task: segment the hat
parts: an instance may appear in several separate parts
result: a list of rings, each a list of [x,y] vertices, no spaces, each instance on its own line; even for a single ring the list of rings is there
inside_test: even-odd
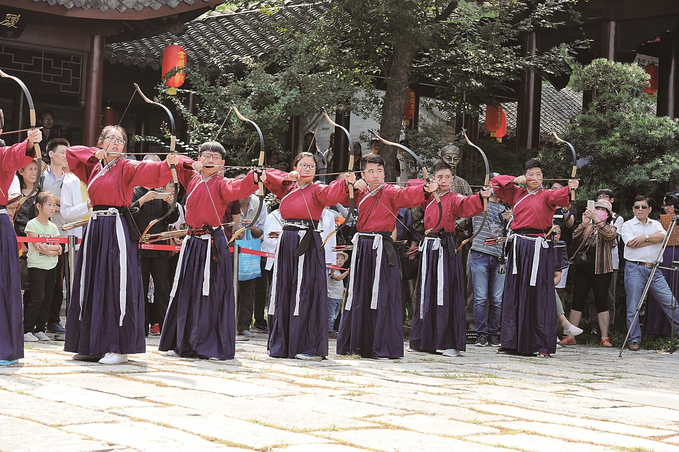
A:
[[[344,257],[345,261],[345,263],[348,259],[348,254],[347,254],[343,252],[338,252],[337,255],[342,255]]]
[[[606,209],[609,213],[609,214],[613,215],[612,209],[612,205],[608,200],[602,199],[595,202],[594,207],[601,207]]]

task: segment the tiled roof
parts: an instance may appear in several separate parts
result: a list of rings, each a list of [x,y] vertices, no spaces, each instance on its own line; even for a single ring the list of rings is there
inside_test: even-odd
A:
[[[222,65],[229,66],[245,58],[257,58],[273,50],[281,43],[270,29],[263,33],[263,28],[272,23],[272,16],[281,14],[286,18],[294,17],[296,6],[304,9],[305,19],[319,19],[322,13],[321,2],[310,3],[305,0],[287,0],[285,4],[293,9],[284,8],[272,10],[234,8],[220,11],[212,11],[188,23],[186,32],[179,37],[167,32],[150,38],[126,42],[113,43],[106,45],[105,56],[111,64],[122,63],[126,65],[136,65],[140,67],[150,66],[154,69],[159,69],[162,65],[162,54],[165,47],[173,43],[182,46],[188,53],[189,62],[210,62],[210,50],[214,50],[214,55]],[[173,0],[160,0],[169,2]]]
[[[570,118],[574,116],[580,112],[582,108],[582,93],[567,88],[557,91],[550,83],[543,83],[540,114],[540,141],[547,142],[555,141],[551,134],[552,130],[558,134],[563,134]],[[516,137],[517,111],[518,102],[507,102],[502,104],[503,110],[507,116],[507,138]],[[482,129],[485,130],[485,105],[483,105],[480,119]]]
[[[157,10],[164,6],[175,8],[181,4],[193,5],[197,2],[207,2],[210,0],[34,0],[34,2],[45,2],[51,6],[60,6],[67,9],[76,8],[80,8],[87,11],[91,8],[98,9],[103,12],[112,9],[123,12],[129,9],[140,11],[146,8]]]

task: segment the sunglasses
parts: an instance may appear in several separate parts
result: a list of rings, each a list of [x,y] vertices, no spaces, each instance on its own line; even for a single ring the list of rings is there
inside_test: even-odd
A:
[[[638,210],[640,209],[645,210],[649,208],[649,206],[645,205],[635,205],[634,204],[633,209]]]

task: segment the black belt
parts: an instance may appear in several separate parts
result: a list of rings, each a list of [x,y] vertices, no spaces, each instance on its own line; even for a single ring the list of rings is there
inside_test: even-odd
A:
[[[387,259],[388,266],[394,266],[396,261],[396,249],[391,232],[376,232],[367,234],[375,234],[383,236],[383,241],[387,242],[391,245],[385,248]],[[359,232],[359,239],[375,239],[369,235],[361,235],[361,232]]]
[[[520,229],[511,231],[515,234],[526,235],[530,234],[535,235],[543,235],[550,231],[548,230],[524,228],[526,229]]]
[[[294,231],[304,230],[308,231],[300,241],[294,255],[297,258],[305,254],[310,250],[316,248],[316,245],[313,232],[317,226],[317,222],[308,220],[286,220],[286,224],[283,226],[283,230]]]
[[[216,263],[221,262],[221,253],[219,248],[215,242],[215,235],[218,231],[223,230],[221,226],[214,228],[207,224],[206,224],[199,228],[190,227],[186,234],[193,237],[199,237],[207,234],[211,235],[211,240],[212,256]]]
[[[93,211],[103,211],[108,210],[112,208],[118,210],[118,212],[123,213],[126,208],[123,206],[100,205],[99,205],[95,205],[94,207],[93,205]]]
[[[437,237],[441,239],[441,246],[445,249],[447,254],[449,258],[455,257],[457,253],[457,248],[453,232],[441,231],[443,232],[433,232],[428,234],[427,237]]]

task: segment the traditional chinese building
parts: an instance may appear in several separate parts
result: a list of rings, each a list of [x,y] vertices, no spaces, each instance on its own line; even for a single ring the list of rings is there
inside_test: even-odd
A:
[[[54,114],[56,135],[67,138],[73,143],[94,144],[100,130],[102,107],[109,103],[117,105],[126,104],[133,91],[132,81],[140,83],[145,90],[151,91],[158,80],[143,75],[143,63],[138,62],[133,68],[113,67],[104,60],[104,50],[107,43],[140,39],[166,32],[179,37],[186,29],[185,23],[220,4],[223,0],[0,0],[0,69],[21,79],[29,88],[38,111],[49,110]],[[27,106],[19,89],[12,80],[0,79],[0,106],[5,112],[6,123],[5,130],[21,129],[28,126]],[[143,122],[143,109],[137,111],[123,122],[133,128]],[[6,137],[9,143],[21,138],[17,135]]]

